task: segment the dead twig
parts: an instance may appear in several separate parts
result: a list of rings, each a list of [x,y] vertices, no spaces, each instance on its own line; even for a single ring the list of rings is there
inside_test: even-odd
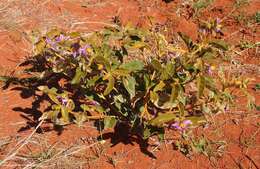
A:
[[[18,146],[21,142],[21,145],[17,148],[14,149],[14,150],[7,154],[7,155],[4,160],[0,161],[0,166],[1,166],[8,161],[14,157],[20,150],[21,149],[25,146],[36,132],[41,125],[43,124],[44,120],[43,118],[40,122],[28,137],[25,138],[20,141],[19,140]]]

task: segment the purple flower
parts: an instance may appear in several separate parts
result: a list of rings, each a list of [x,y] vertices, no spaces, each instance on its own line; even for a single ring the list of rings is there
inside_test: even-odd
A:
[[[199,28],[199,32],[203,34],[204,35],[208,34],[207,33],[207,30],[204,28]]]
[[[184,120],[183,123],[185,126],[191,125],[192,124],[191,120]]]
[[[79,54],[83,56],[87,56],[87,54],[86,50],[89,48],[91,48],[90,45],[86,44],[88,45],[84,45],[84,46],[79,48]]]
[[[191,120],[185,120],[181,122],[176,122],[170,125],[171,128],[178,130],[182,132],[184,132],[188,127],[188,126],[192,124]]]
[[[208,66],[207,68],[207,72],[210,76],[211,74],[212,76],[213,72],[211,68],[211,66]]]
[[[156,109],[157,108],[152,108],[151,115],[154,117],[156,117],[158,113]]]
[[[63,34],[60,34],[59,36],[55,38],[56,42],[60,42],[66,40],[67,40],[71,37],[67,36],[64,36]]]
[[[207,65],[207,67],[206,72],[210,75],[212,76],[214,71],[217,69],[216,66],[212,65]]]
[[[47,37],[45,40],[46,43],[48,44],[52,44],[52,43],[51,39]]]
[[[56,42],[60,42],[64,39],[64,35],[62,34],[59,35],[59,36],[55,38]]]
[[[229,110],[227,106],[227,104],[224,108],[224,111],[227,112]]]
[[[220,25],[221,21],[218,17],[215,22],[216,24],[215,28],[215,32],[220,33],[221,33],[221,27],[223,26]]]
[[[93,100],[89,100],[91,101],[87,102],[88,105],[92,105],[95,106],[99,105],[99,103]]]
[[[90,48],[91,48],[91,46],[87,44],[88,45],[84,45],[83,47],[78,48],[78,50],[74,51],[72,54],[74,58],[75,58],[80,55],[81,56],[88,56],[88,54],[86,50]]]
[[[60,101],[62,105],[66,106],[68,102],[68,100],[67,99],[60,96],[57,96],[57,99]]]
[[[181,53],[175,52],[169,52],[167,56],[168,59],[175,58],[179,58],[180,54]]]
[[[46,38],[45,41],[48,45],[50,45],[52,49],[56,51],[57,49],[57,47],[56,42],[52,41],[50,38]]]
[[[45,55],[45,59],[47,60],[51,58],[51,56],[49,55]]]
[[[172,124],[171,123],[170,127],[178,130],[182,130],[181,126],[180,128],[180,123],[178,122],[176,122]]]
[[[220,24],[221,21],[220,18],[216,18],[216,23],[219,24]]]
[[[62,98],[61,103],[62,101],[62,105],[67,105],[68,101],[67,99]]]
[[[87,55],[86,50],[85,48],[80,48],[78,52],[80,54],[78,55],[86,56]]]
[[[221,31],[220,27],[218,25],[215,29],[216,34],[217,33],[220,33]]]
[[[72,55],[75,59],[77,56],[77,52],[75,50],[72,54]]]
[[[50,38],[46,38],[45,41],[46,43],[52,46],[55,45],[55,41],[54,43]]]

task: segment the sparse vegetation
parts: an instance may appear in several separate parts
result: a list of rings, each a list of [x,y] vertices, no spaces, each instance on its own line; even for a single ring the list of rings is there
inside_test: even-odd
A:
[[[235,0],[235,3],[234,4],[236,8],[240,8],[249,4],[249,0]]]
[[[53,18],[51,9],[57,5],[55,1],[44,1],[40,3],[11,0],[0,4],[0,39],[8,43],[0,44],[0,49],[3,54],[3,63],[0,67],[0,79],[4,102],[3,114],[3,119],[8,122],[5,110],[12,112],[20,112],[27,122],[10,123],[10,129],[27,124],[18,131],[34,129],[29,134],[21,132],[21,138],[10,132],[10,137],[0,138],[0,167],[37,168],[104,168],[104,163],[116,168],[137,167],[136,163],[144,160],[139,151],[150,157],[155,159],[149,168],[165,168],[173,163],[177,166],[179,161],[186,162],[182,157],[197,160],[195,154],[200,154],[209,159],[204,166],[222,167],[226,161],[230,161],[229,168],[236,167],[245,168],[249,165],[258,168],[257,159],[252,155],[257,151],[259,124],[254,119],[258,118],[259,104],[258,98],[259,88],[259,69],[258,64],[259,44],[257,37],[259,24],[259,11],[247,12],[254,2],[246,0],[234,0],[223,7],[222,2],[210,0],[168,1],[128,1],[122,2],[130,5],[140,21],[127,24],[133,14],[125,11],[121,1],[81,1],[74,12],[70,8],[75,8],[76,1],[61,2],[57,9],[60,17]],[[76,142],[69,144],[63,136],[61,142],[53,143],[52,136],[45,133],[55,131],[60,134],[71,132],[71,128],[84,131],[85,139],[75,137],[77,133],[69,135]],[[12,100],[17,91],[21,92],[20,96],[32,106],[25,108]],[[16,67],[7,65],[5,56],[19,63]],[[163,16],[147,17],[149,12],[161,14],[160,7],[165,12]],[[107,18],[103,20],[98,18],[100,11],[106,12]],[[0,124],[0,134],[8,130],[6,124]],[[22,59],[16,51],[25,51],[26,57]],[[88,9],[94,9],[93,16],[86,17]],[[18,57],[13,59],[10,53],[8,47]],[[106,8],[116,9],[112,16]],[[177,150],[183,154],[180,158],[173,150]],[[89,131],[95,132],[94,137],[88,137]],[[240,155],[229,153],[234,150]],[[32,21],[39,24],[27,24]],[[95,17],[93,21],[87,20]],[[197,166],[202,167],[197,161]],[[29,8],[33,4],[35,8]]]
[[[255,13],[255,19],[256,23],[260,23],[260,12],[259,11]]]
[[[207,7],[214,2],[212,1],[214,0],[197,0],[199,1],[195,1],[193,5],[193,9],[194,8],[197,10],[199,10]]]
[[[132,135],[140,136],[145,140],[154,135],[158,135],[159,141],[164,139],[165,128],[171,128],[185,133],[190,126],[195,127],[207,123],[207,116],[218,113],[220,111],[226,111],[233,99],[230,88],[237,87],[246,93],[248,79],[232,76],[226,79],[223,72],[218,64],[222,61],[222,52],[228,51],[228,45],[220,40],[208,39],[212,33],[211,29],[216,29],[215,27],[205,28],[208,33],[202,36],[198,43],[193,42],[186,34],[178,33],[185,45],[168,43],[164,35],[157,32],[132,27],[128,25],[127,27],[108,28],[102,31],[83,36],[77,32],[65,32],[55,29],[48,32],[37,41],[34,48],[35,55],[20,65],[28,65],[24,72],[31,77],[20,79],[6,78],[6,84],[23,82],[23,86],[44,92],[41,97],[48,96],[50,105],[42,115],[41,119],[49,119],[56,125],[66,125],[74,122],[79,125],[88,120],[97,120],[103,123],[104,129],[111,128],[124,124],[128,126],[128,132]]]

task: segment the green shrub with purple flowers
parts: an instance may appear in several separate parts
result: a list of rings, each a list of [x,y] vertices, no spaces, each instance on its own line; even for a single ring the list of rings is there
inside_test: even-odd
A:
[[[220,64],[224,62],[225,54],[229,49],[227,44],[206,34],[202,34],[196,42],[192,41],[187,35],[179,32],[175,39],[170,38],[155,30],[136,28],[129,25],[124,27],[119,26],[106,28],[101,31],[85,34],[77,32],[66,32],[56,29],[51,30],[39,38],[34,46],[34,56],[29,58],[21,65],[26,65],[24,72],[30,76],[26,78],[35,89],[42,91],[42,95],[48,96],[49,106],[44,112],[41,118],[50,120],[57,125],[65,125],[73,123],[80,125],[89,120],[96,120],[103,123],[105,129],[114,127],[121,124],[127,125],[130,133],[146,140],[156,134],[161,140],[167,128],[185,132],[188,128],[206,124],[208,117],[221,111],[226,111],[232,103],[233,99],[232,92],[236,87],[246,93],[248,79],[234,76],[226,76]]]

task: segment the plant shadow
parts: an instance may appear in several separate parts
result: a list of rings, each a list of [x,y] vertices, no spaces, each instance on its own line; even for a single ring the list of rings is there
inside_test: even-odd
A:
[[[41,105],[45,103],[43,102],[48,102],[50,101],[47,95],[44,94],[42,95],[37,94],[38,88],[39,86],[47,84],[45,83],[47,82],[33,80],[26,83],[24,83],[23,79],[19,81],[15,78],[16,82],[10,82],[10,84],[14,84],[17,86],[10,89],[14,91],[20,92],[20,97],[23,99],[28,99],[33,98],[33,100],[30,107],[22,108],[24,107],[13,107],[12,110],[16,112],[21,112],[20,116],[26,120],[27,121],[25,126],[21,127],[17,132],[21,132],[35,128],[39,125],[40,121],[39,120],[43,113],[44,112],[50,109],[50,107],[48,107],[44,110],[42,110]],[[59,136],[62,132],[65,129],[61,126],[55,126],[51,128],[49,127],[39,127],[36,132],[41,133],[55,130]],[[51,121],[46,119],[46,123],[51,123]],[[56,86],[58,85],[55,83],[51,83]]]
[[[38,87],[43,86],[54,87],[58,89],[58,91],[63,91],[65,87],[67,91],[73,93],[72,89],[70,85],[61,87],[59,81],[65,78],[61,76],[57,76],[53,75],[55,76],[50,76],[44,79],[30,78],[9,78],[5,85],[3,89],[11,88],[11,90],[19,92],[22,99],[29,99],[33,98],[33,100],[30,107],[13,107],[13,111],[22,113],[20,116],[26,120],[26,125],[21,127],[17,132],[21,132],[35,128],[39,125],[40,121],[40,117],[42,116],[43,112],[50,110],[51,106],[47,107],[44,111],[42,107],[46,102],[51,102],[50,98],[45,94],[39,94],[38,91],[39,91]],[[148,150],[149,145],[147,140],[145,140],[139,135],[130,131],[129,132],[129,128],[128,124],[118,123],[114,129],[114,132],[106,133],[97,137],[100,139],[110,140],[112,144],[112,147],[118,145],[116,144],[122,143],[126,145],[129,144],[134,145],[134,142],[138,144],[141,152],[152,158],[156,159],[156,156]],[[64,130],[64,126],[57,125],[53,125],[53,127],[46,127],[41,126],[37,129],[36,133],[42,133],[52,131],[56,131],[57,135],[61,135]],[[19,66],[26,66],[31,65],[30,71],[37,72],[42,72],[40,64],[28,61]],[[77,108],[80,104],[77,99],[73,99]],[[44,124],[54,124],[50,120],[46,120]],[[73,94],[77,95],[77,92]]]
[[[20,112],[22,114],[20,116],[26,120],[26,125],[21,127],[17,132],[21,132],[32,129],[37,127],[39,123],[39,118],[42,116],[41,105],[44,101],[49,101],[49,98],[45,95],[40,95],[36,94],[36,88],[34,87],[30,87],[18,86],[20,87],[15,87],[10,90],[13,90],[21,92],[20,93],[21,98],[26,99],[33,97],[34,99],[31,105],[31,107],[24,108],[20,107],[14,107],[13,110],[17,112]],[[113,147],[120,143],[127,145],[129,144],[134,145],[134,142],[138,144],[141,152],[145,154],[151,158],[156,159],[156,156],[148,150],[149,145],[147,141],[142,139],[142,137],[134,134],[129,131],[129,126],[126,124],[120,123],[114,128],[114,132],[111,132],[103,134],[97,137],[100,139],[109,140],[111,140],[110,141],[112,145],[111,147]],[[40,133],[42,133],[52,131],[56,131],[57,135],[61,135],[64,129],[64,127],[62,126],[54,125],[54,127],[39,127],[37,131],[35,132]],[[45,122],[51,124],[51,121],[46,120],[48,121]],[[103,128],[102,126],[99,127]],[[101,125],[103,124],[98,124]]]
[[[155,155],[147,149],[149,148],[148,140],[144,140],[140,135],[136,134],[133,134],[130,130],[129,132],[129,127],[128,125],[123,123],[120,123],[116,125],[113,132],[105,133],[99,136],[98,137],[99,140],[110,140],[111,144],[112,144],[111,147],[113,147],[120,143],[127,145],[129,144],[134,145],[134,143],[137,143],[139,145],[140,151],[151,158],[156,159],[157,159]]]

